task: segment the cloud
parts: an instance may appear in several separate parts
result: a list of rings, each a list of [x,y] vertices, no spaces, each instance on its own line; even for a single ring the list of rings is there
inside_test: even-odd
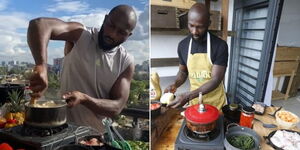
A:
[[[144,61],[149,59],[149,40],[147,39],[143,40],[129,40],[122,44],[129,53],[133,56],[135,60],[135,64],[140,64]]]
[[[34,61],[29,48],[27,44],[27,38],[26,34],[29,20],[33,18],[35,14],[29,14],[17,12],[11,12],[8,14],[0,14],[0,61],[7,61],[14,60],[30,62],[34,62]],[[149,58],[149,30],[148,12],[149,8],[147,7],[143,10],[139,10],[135,8],[138,16],[138,22],[132,36],[123,44],[126,49],[133,55],[135,59],[135,63],[141,63]],[[109,11],[108,9],[97,8],[88,10],[89,13],[85,14],[72,15],[68,16],[66,15],[59,18],[65,21],[74,21],[79,22],[89,27],[95,27],[100,28],[105,16]],[[48,47],[48,63],[53,65],[53,59],[56,58],[63,57],[64,42],[58,42],[50,41]],[[49,7],[50,11],[56,11],[63,11],[61,7],[55,7],[53,4],[52,6]],[[71,1],[59,0],[55,0],[55,5],[65,3]],[[88,5],[85,5],[87,8],[79,7],[79,4],[85,4],[79,1],[73,1],[78,3],[76,10],[81,8],[84,9],[88,8]],[[70,13],[73,8],[69,10],[66,8]]]
[[[25,56],[30,54],[29,49],[27,45],[26,38],[26,32],[28,25],[29,18],[27,17],[31,16],[24,13],[16,12],[12,12],[8,14],[1,14],[0,17],[0,60],[7,60],[5,61],[21,58],[21,59],[28,58],[30,58]]]
[[[5,10],[6,9],[8,4],[8,0],[0,0],[0,11]]]
[[[89,4],[85,3],[86,2],[76,1],[65,1],[59,0],[54,2],[57,2],[53,5],[50,5],[46,10],[50,12],[68,12],[73,13],[78,12],[82,12],[88,9],[89,8]]]
[[[128,39],[135,40],[144,39],[148,39],[149,37],[149,8],[147,5],[143,11],[137,10],[139,9],[134,8],[136,12],[138,17],[138,21],[136,26],[133,32],[133,35]]]
[[[14,12],[14,13],[0,15],[0,29],[12,31],[14,31],[19,28],[27,28],[28,26],[29,19],[27,14]]]
[[[88,15],[80,15],[68,16],[64,16],[59,19],[61,19],[65,21],[70,21],[79,22],[86,26],[91,27],[95,27],[100,28],[104,19],[106,13],[104,10],[103,12],[87,14]]]

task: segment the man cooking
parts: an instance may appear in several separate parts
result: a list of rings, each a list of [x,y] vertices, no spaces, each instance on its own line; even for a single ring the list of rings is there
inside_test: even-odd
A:
[[[210,16],[209,11],[204,4],[200,3],[195,3],[190,9],[188,13],[188,28],[191,34],[189,35],[178,44],[178,54],[180,62],[179,69],[175,82],[166,88],[164,92],[170,92],[175,93],[177,88],[185,82],[187,78],[189,78],[190,84],[190,91],[177,96],[175,100],[167,106],[174,108],[180,107],[184,105],[189,102],[190,105],[198,104],[198,96],[200,91],[203,95],[203,103],[212,105],[216,107],[220,110],[226,102],[226,98],[224,88],[223,81],[226,70],[228,58],[228,47],[225,41],[212,34],[208,33],[208,28],[210,24]]]
[[[64,58],[60,89],[70,108],[67,111],[68,122],[74,122],[79,125],[90,126],[103,133],[103,126],[101,121],[105,116],[110,117],[118,115],[126,104],[130,90],[130,84],[133,76],[134,68],[133,58],[120,44],[126,41],[131,34],[136,25],[137,17],[135,12],[132,7],[125,5],[120,5],[113,8],[105,18],[100,30],[95,28],[88,28],[77,22],[67,22],[54,18],[38,18],[30,21],[28,29],[28,44],[30,48],[36,64],[35,71],[30,80],[30,85],[33,92],[32,96],[37,98],[41,97],[47,88],[48,84],[47,71],[47,47],[49,40],[61,40],[66,41]]]

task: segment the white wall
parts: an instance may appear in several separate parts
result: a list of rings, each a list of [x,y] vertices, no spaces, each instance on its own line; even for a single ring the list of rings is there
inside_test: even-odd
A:
[[[296,47],[300,47],[300,2],[299,0],[285,0],[284,3],[279,27],[280,27],[279,33],[278,36],[278,45],[283,46],[289,46]]]
[[[285,0],[283,6],[281,18],[279,26],[278,36],[277,43],[279,46],[283,46],[300,47],[300,8],[299,10],[300,5],[300,1],[298,0]],[[283,84],[284,78],[285,77],[281,77],[279,80],[279,89],[281,89]],[[274,81],[272,87],[273,91],[275,89],[275,85],[278,79],[279,78],[274,78]]]

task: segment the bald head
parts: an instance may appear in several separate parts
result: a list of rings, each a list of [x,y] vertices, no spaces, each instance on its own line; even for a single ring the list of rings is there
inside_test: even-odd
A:
[[[203,3],[195,3],[190,9],[188,15],[189,18],[193,19],[198,18],[202,18],[207,19],[205,20],[209,22],[210,18],[210,16],[209,11]]]
[[[193,38],[197,40],[199,39],[202,40],[207,31],[210,24],[210,16],[209,11],[203,3],[195,3],[190,9],[188,13],[188,27],[190,32],[193,36]]]
[[[112,18],[116,18],[118,19],[120,23],[122,23],[128,27],[128,29],[133,30],[135,28],[137,20],[137,18],[136,14],[134,10],[131,6],[125,5],[119,5],[115,7],[109,12],[108,17]]]
[[[100,31],[99,32],[99,41],[100,47],[104,50],[110,50],[115,47],[126,41],[131,34],[132,36],[132,31],[135,27],[136,26],[137,18],[136,14],[132,7],[131,7],[127,5],[118,5],[111,10],[108,15],[106,15],[102,26]]]

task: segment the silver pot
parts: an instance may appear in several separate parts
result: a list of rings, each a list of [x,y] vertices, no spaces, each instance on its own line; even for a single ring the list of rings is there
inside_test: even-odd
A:
[[[36,127],[45,128],[55,127],[60,126],[66,123],[67,120],[66,115],[66,109],[67,103],[63,100],[58,100],[53,102],[57,105],[56,106],[48,107],[37,107],[29,104],[29,102],[28,101],[25,105],[25,124],[28,125]],[[42,104],[48,101],[44,101],[40,100],[41,101],[36,101],[36,104]]]

